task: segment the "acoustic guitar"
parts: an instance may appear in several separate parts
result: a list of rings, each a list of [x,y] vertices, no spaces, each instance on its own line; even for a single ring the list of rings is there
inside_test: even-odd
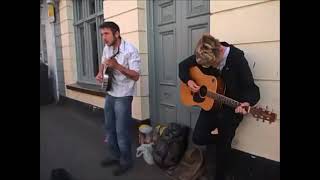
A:
[[[180,84],[180,96],[182,104],[186,106],[196,106],[200,107],[204,110],[208,111],[214,108],[220,108],[222,104],[224,104],[235,108],[241,104],[237,101],[228,97],[224,96],[225,90],[225,86],[222,79],[217,77],[203,74],[200,69],[196,66],[191,67],[189,73],[191,78],[196,84],[200,86],[200,90],[196,93],[192,92],[188,85],[182,82]],[[255,107],[249,106],[251,107],[245,107],[246,110],[258,119],[267,120],[270,124],[276,120],[276,114],[265,109],[260,107]]]

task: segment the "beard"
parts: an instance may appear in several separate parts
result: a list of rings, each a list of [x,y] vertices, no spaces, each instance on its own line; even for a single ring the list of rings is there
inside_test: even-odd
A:
[[[110,42],[106,41],[104,42],[109,46],[114,46],[116,42],[116,38],[113,34],[113,37],[111,41]]]
[[[116,38],[114,36],[113,39],[110,44],[110,46],[114,46],[116,42]]]

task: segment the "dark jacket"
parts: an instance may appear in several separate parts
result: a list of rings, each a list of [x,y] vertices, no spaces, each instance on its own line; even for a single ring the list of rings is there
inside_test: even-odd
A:
[[[203,73],[209,75],[220,76],[223,80],[226,86],[225,96],[229,97],[240,102],[249,102],[251,106],[255,105],[259,101],[260,97],[259,87],[254,83],[253,76],[246,59],[244,56],[244,52],[236,47],[225,42],[220,43],[225,46],[230,47],[230,50],[226,60],[226,63],[224,67],[221,71],[215,68],[210,67],[208,68],[204,68],[197,64],[196,60],[195,55],[190,56],[184,60],[179,64],[179,77],[185,84],[190,78],[188,71],[190,67],[194,66],[198,66]],[[223,106],[227,113],[235,115],[234,108]],[[242,115],[236,115],[239,117],[242,119]]]

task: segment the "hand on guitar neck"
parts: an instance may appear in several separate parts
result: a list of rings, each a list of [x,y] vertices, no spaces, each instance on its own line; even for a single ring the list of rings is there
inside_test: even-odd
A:
[[[117,59],[112,58],[107,60],[103,63],[109,68],[116,69],[118,69],[119,65],[117,61],[115,60]]]
[[[245,115],[249,113],[250,111],[250,104],[247,102],[243,102],[245,103],[240,103],[240,105],[239,106],[235,108],[235,112],[238,113]]]

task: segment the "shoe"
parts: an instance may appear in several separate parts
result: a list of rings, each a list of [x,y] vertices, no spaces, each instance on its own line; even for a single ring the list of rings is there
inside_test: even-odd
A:
[[[116,160],[107,158],[101,161],[101,166],[103,167],[107,167],[118,164],[119,162],[119,160]]]
[[[127,172],[130,168],[130,166],[126,166],[120,165],[115,168],[117,169],[114,169],[112,173],[113,173],[114,176],[120,176]]]

